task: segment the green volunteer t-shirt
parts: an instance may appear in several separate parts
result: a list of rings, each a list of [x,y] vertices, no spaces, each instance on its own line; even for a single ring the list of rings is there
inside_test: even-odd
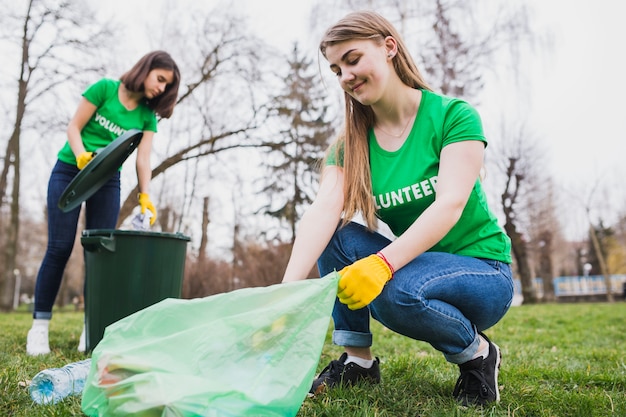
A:
[[[373,130],[369,132],[370,161],[374,198],[377,216],[388,225],[396,236],[402,235],[435,199],[437,179],[441,151],[444,146],[458,141],[477,140],[486,143],[479,114],[469,104],[459,99],[447,97],[422,89],[422,97],[418,113],[410,134],[401,148],[393,152],[386,151],[378,145]],[[430,251],[444,252],[475,257],[511,262],[511,244],[509,238],[498,224],[497,220],[489,208],[480,181],[477,179],[460,219],[442,240],[432,247]],[[326,164],[337,165],[332,150]]]
[[[105,147],[110,143],[128,130],[136,129],[157,132],[157,121],[155,113],[143,102],[138,107],[132,110],[127,110],[119,100],[118,92],[121,81],[104,78],[88,87],[83,94],[84,98],[97,107],[96,111],[81,131],[81,135],[86,151],[92,152]],[[76,165],[76,160],[68,141],[58,153],[59,160],[66,163]]]

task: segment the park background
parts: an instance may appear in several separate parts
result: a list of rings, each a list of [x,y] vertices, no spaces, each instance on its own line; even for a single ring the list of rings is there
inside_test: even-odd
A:
[[[102,76],[117,77],[145,53],[154,49],[168,50],[179,63],[183,78],[179,103],[172,118],[160,122],[155,141],[151,195],[160,215],[155,231],[184,233],[190,237],[182,296],[189,298],[280,282],[299,219],[315,194],[318,177],[316,164],[342,123],[342,94],[316,47],[325,28],[351,10],[371,7],[389,18],[401,31],[420,68],[435,90],[466,99],[480,110],[488,139],[485,185],[491,203],[513,241],[516,277],[525,303],[558,300],[560,277],[569,279],[564,286],[589,296],[611,298],[607,283],[619,298],[626,268],[626,202],[623,185],[624,85],[620,81],[626,65],[619,42],[624,36],[618,1],[462,1],[233,1],[98,1],[1,0],[0,50],[4,59],[0,72],[3,113],[0,148],[0,308],[11,311],[20,301],[31,302],[36,274],[46,243],[45,198],[49,173],[65,138],[65,128],[85,87]],[[70,303],[82,294],[84,270],[79,236],[57,303],[61,306]],[[131,156],[124,166],[122,181],[123,204],[119,227],[128,229],[136,207],[136,180]]]

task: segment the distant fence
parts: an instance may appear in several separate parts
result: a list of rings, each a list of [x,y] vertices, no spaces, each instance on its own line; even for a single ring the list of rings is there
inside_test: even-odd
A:
[[[576,298],[596,298],[602,296],[606,296],[607,292],[604,276],[600,275],[593,275],[591,276],[570,276],[558,277],[553,280],[555,296],[557,299]],[[624,295],[624,286],[626,282],[626,275],[611,275],[611,293],[615,295]],[[533,284],[537,297],[541,299],[543,296],[543,283],[541,278],[535,278]],[[518,298],[522,296],[522,289],[520,280],[515,278],[515,294]]]
[[[591,295],[607,294],[607,290],[604,277],[600,275],[592,276],[557,277],[553,282],[556,296]],[[623,285],[626,280],[626,275],[611,275],[611,293],[616,294],[623,294]]]

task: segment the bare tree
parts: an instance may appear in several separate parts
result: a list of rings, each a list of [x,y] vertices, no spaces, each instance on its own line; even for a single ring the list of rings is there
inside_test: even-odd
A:
[[[152,171],[153,180],[160,179],[164,191],[161,197],[166,200],[168,195],[180,208],[181,195],[173,196],[175,192],[186,190],[179,182],[181,177],[196,181],[206,180],[207,173],[213,171],[209,161],[216,155],[244,148],[256,148],[264,145],[255,136],[256,129],[266,118],[263,76],[264,67],[261,58],[267,49],[260,41],[245,32],[245,21],[239,16],[220,10],[216,10],[203,16],[195,16],[185,28],[185,38],[178,33],[181,27],[173,26],[165,48],[182,51],[181,62],[183,85],[174,116],[165,125],[169,130],[165,146],[155,143],[156,151],[162,156]],[[122,204],[118,222],[119,227],[131,213],[137,204],[138,186],[134,186],[127,195]],[[206,196],[195,193],[203,188],[195,183],[189,187],[191,195],[183,196],[182,199],[197,198],[200,204]],[[181,174],[181,170],[204,170],[204,175]],[[164,186],[174,180],[178,185],[174,188]],[[175,205],[161,204],[173,210]],[[187,39],[185,45],[180,45],[181,39]],[[192,206],[188,203],[185,210],[192,210]],[[193,168],[185,162],[195,162]],[[198,42],[188,42],[193,38]],[[178,213],[184,216],[189,213]]]
[[[615,172],[614,167],[604,166],[592,176],[588,176],[572,185],[561,190],[568,198],[568,212],[572,212],[574,208],[579,208],[580,218],[579,223],[581,235],[580,239],[586,238],[585,242],[578,242],[576,249],[578,253],[577,265],[578,269],[578,275],[585,275],[589,273],[596,275],[602,275],[607,292],[607,301],[614,302],[614,297],[612,291],[612,275],[625,271],[624,253],[626,253],[624,242],[624,223],[623,208],[624,196],[621,186],[621,176]],[[591,270],[585,270],[585,264],[591,265]]]
[[[82,25],[89,15],[88,10],[76,8],[76,2],[64,1],[29,0],[25,5],[27,10],[6,18],[22,23],[19,39],[15,38],[11,41],[20,45],[21,57],[16,81],[17,89],[13,126],[4,152],[3,165],[0,174],[0,213],[4,211],[4,206],[8,201],[10,214],[5,226],[2,221],[4,216],[0,215],[0,227],[5,237],[5,246],[3,267],[0,271],[0,286],[1,290],[0,309],[8,309],[11,305],[10,297],[13,293],[18,248],[20,216],[21,140],[27,121],[27,116],[31,115],[33,125],[45,126],[42,119],[35,116],[36,104],[41,103],[42,108],[53,109],[45,114],[54,114],[54,100],[45,102],[64,84],[71,80],[75,81],[75,75],[101,71],[101,67],[91,66],[89,57],[97,50],[96,45],[102,45],[110,34],[107,29],[96,25]]]
[[[508,158],[508,165],[506,169],[507,180],[505,189],[500,197],[506,220],[504,226],[505,230],[511,239],[512,245],[512,250],[516,263],[522,287],[522,294],[524,298],[524,303],[535,303],[537,299],[536,293],[533,287],[533,280],[527,247],[527,242],[522,233],[518,228],[515,221],[516,213],[515,205],[520,197],[520,190],[525,178],[519,167],[520,158],[512,156]]]
[[[495,144],[490,155],[498,155],[490,164],[495,166],[497,171],[503,178],[502,191],[500,195],[500,200],[505,219],[504,228],[511,239],[513,256],[522,287],[522,294],[524,298],[524,303],[534,303],[538,301],[533,284],[534,279],[533,266],[530,248],[531,240],[548,230],[551,234],[559,226],[550,223],[550,227],[533,228],[532,214],[541,212],[554,218],[551,205],[545,206],[540,210],[537,205],[539,201],[544,201],[551,191],[543,186],[549,182],[545,167],[545,158],[538,141],[528,129],[522,126],[516,129],[503,124],[501,131],[501,141]]]
[[[430,83],[438,88],[445,94],[475,100],[484,87],[485,77],[492,69],[497,56],[500,59],[508,54],[513,61],[517,60],[522,45],[534,43],[535,34],[531,32],[528,22],[528,11],[526,5],[518,3],[509,3],[498,5],[489,2],[450,0],[438,0],[434,2],[421,4],[417,3],[414,10],[405,11],[404,16],[424,14],[428,23],[423,25],[414,37],[421,46],[417,48],[425,72]]]

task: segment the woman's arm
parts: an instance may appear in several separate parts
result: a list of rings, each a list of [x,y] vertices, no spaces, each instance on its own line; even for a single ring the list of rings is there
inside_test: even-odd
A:
[[[298,227],[297,234],[289,261],[282,282],[302,280],[306,278],[324,249],[327,245],[335,231],[341,218],[344,200],[343,183],[343,169],[336,166],[326,166],[323,172],[320,187],[314,201],[303,216]]]
[[[97,107],[86,99],[82,97],[75,113],[68,125],[67,130],[67,135],[69,144],[75,156],[77,157],[81,154],[86,151],[81,136],[81,131],[96,111]]]
[[[154,131],[143,131],[143,135],[137,149],[136,168],[139,190],[140,193],[149,194],[149,185],[152,177],[151,162],[151,155],[152,143],[154,135]]]
[[[416,257],[436,244],[450,231],[460,218],[483,165],[484,149],[484,143],[480,141],[463,141],[450,144],[444,147],[441,153],[435,200],[415,221],[402,235],[381,251],[390,264],[397,270],[401,268]]]

